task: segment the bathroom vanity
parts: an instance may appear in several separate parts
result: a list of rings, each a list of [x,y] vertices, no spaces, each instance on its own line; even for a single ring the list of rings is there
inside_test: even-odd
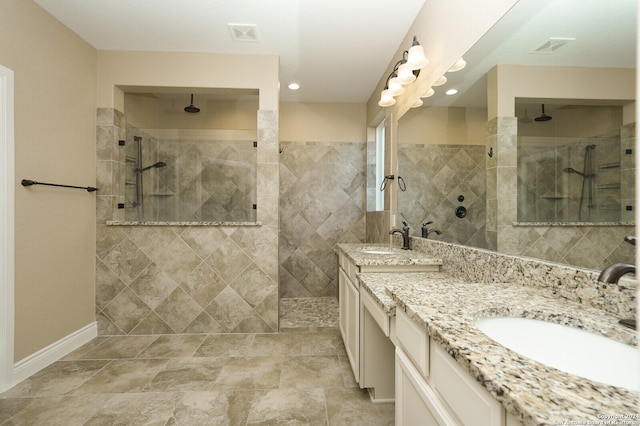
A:
[[[349,361],[356,381],[362,389],[367,388],[373,401],[391,401],[394,397],[394,374],[393,370],[394,350],[392,339],[394,316],[380,308],[371,295],[361,290],[357,275],[361,273],[387,273],[391,272],[438,271],[442,260],[431,258],[417,252],[382,246],[364,246],[360,244],[339,244],[338,248],[339,326]]]
[[[368,384],[367,364],[371,353],[375,353],[374,361],[378,371],[394,371],[396,416],[396,425],[486,425],[505,426],[561,424],[565,422],[596,422],[608,415],[638,416],[638,393],[623,387],[609,385],[562,371],[518,354],[490,338],[477,328],[476,320],[495,317],[522,317],[562,324],[605,336],[612,340],[629,345],[636,345],[636,336],[633,331],[620,326],[616,317],[596,308],[558,297],[551,290],[519,283],[469,282],[444,272],[415,272],[369,273],[365,269],[356,271],[357,283],[344,281],[344,285],[352,285],[353,296],[359,301],[359,311],[351,319],[359,322],[355,328],[350,320],[343,317],[341,292],[341,330],[355,332],[357,345],[351,342],[351,351],[356,350],[359,384]],[[375,387],[372,397],[380,397],[382,387]],[[349,268],[343,251],[342,268]],[[393,348],[393,358],[389,356],[389,347]]]

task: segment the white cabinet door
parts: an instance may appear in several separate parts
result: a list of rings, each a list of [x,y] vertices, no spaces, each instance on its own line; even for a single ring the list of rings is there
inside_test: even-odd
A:
[[[346,279],[347,281],[346,275],[342,267],[339,267],[338,288],[339,316],[339,328],[345,345],[346,347],[347,338],[346,325],[347,321],[346,314]]]
[[[359,372],[360,368],[359,359],[360,355],[359,350],[360,341],[359,336],[360,323],[359,306],[360,304],[358,288],[351,282],[343,270],[339,268],[339,290],[341,298],[340,302],[340,326],[346,351],[353,371],[356,382],[360,382]]]
[[[401,349],[396,347],[395,375],[396,379],[395,392],[395,426],[457,426],[457,424],[451,417],[440,401],[435,393],[426,383],[424,379]]]

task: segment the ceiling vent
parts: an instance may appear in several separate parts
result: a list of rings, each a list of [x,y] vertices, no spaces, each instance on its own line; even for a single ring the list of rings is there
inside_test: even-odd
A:
[[[575,40],[575,38],[569,38],[551,37],[537,48],[529,52],[533,54],[551,54],[568,43]]]
[[[232,39],[239,42],[255,42],[259,41],[257,25],[253,24],[246,24],[228,23],[228,27],[230,31]]]

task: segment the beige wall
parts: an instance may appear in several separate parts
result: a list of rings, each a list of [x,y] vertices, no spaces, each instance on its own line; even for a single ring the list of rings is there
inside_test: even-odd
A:
[[[145,129],[248,129],[256,130],[257,126],[258,95],[242,96],[232,100],[214,100],[201,97],[196,94],[194,98],[194,105],[200,109],[199,114],[189,114],[183,111],[183,108],[190,104],[189,90],[185,88],[183,95],[173,95],[169,97],[158,97],[142,93],[125,93],[124,102],[124,112],[127,117],[128,124]]]
[[[281,140],[288,141],[347,142],[366,142],[366,110],[364,104],[292,103],[281,103],[280,108],[280,130]]]
[[[410,110],[404,115],[398,124],[398,144],[426,144],[441,145],[452,144],[485,145],[486,131],[485,127],[487,110],[483,108],[432,107],[424,107]]]
[[[3,0],[0,16],[0,63],[15,72],[15,288],[15,362],[94,322],[95,232],[95,195],[79,190],[52,188],[43,186],[22,188],[19,181],[25,178],[41,181],[86,186],[95,184],[95,161],[96,51],[30,0]]]
[[[543,67],[512,65],[498,65],[490,70],[487,76],[487,82],[489,118],[514,116],[515,98],[583,99],[606,100],[626,100],[630,103],[635,103],[636,69],[606,68],[548,67]],[[625,114],[625,122],[633,122],[634,108]]]
[[[98,83],[97,96],[98,108],[115,108],[123,112],[124,106],[124,93],[115,86],[146,86],[198,88],[216,87],[220,88],[259,89],[260,93],[259,109],[277,111],[279,99],[279,57],[270,55],[232,55],[196,53],[164,52],[98,51]]]

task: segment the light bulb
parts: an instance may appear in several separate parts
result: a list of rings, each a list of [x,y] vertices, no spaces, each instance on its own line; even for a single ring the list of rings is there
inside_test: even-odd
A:
[[[422,96],[422,98],[425,98],[433,96],[435,93],[434,89],[433,88],[429,88],[427,92],[425,92]]]
[[[447,77],[443,75],[440,79],[433,84],[433,86],[440,86],[446,83],[447,81]]]
[[[424,48],[420,44],[414,35],[412,46],[408,51],[407,63],[409,68],[413,70],[417,70],[423,68],[428,65],[429,61],[426,57],[424,53]]]
[[[386,89],[381,92],[381,98],[378,103],[378,105],[382,107],[386,107],[394,105],[396,101],[392,95]]]
[[[463,69],[466,65],[466,61],[462,58],[460,58],[449,70],[449,72],[455,72]]]
[[[424,54],[424,50],[422,46],[418,44],[418,45],[413,46],[409,49],[408,54],[408,59],[407,63],[410,69],[415,70],[423,68],[428,65],[429,61]]]
[[[416,80],[416,77],[411,68],[407,65],[407,61],[398,67],[398,74],[397,78],[400,83],[404,85],[409,84]]]
[[[400,82],[397,77],[392,77],[388,82],[388,92],[393,96],[397,96],[403,94],[405,90],[401,83]]]

